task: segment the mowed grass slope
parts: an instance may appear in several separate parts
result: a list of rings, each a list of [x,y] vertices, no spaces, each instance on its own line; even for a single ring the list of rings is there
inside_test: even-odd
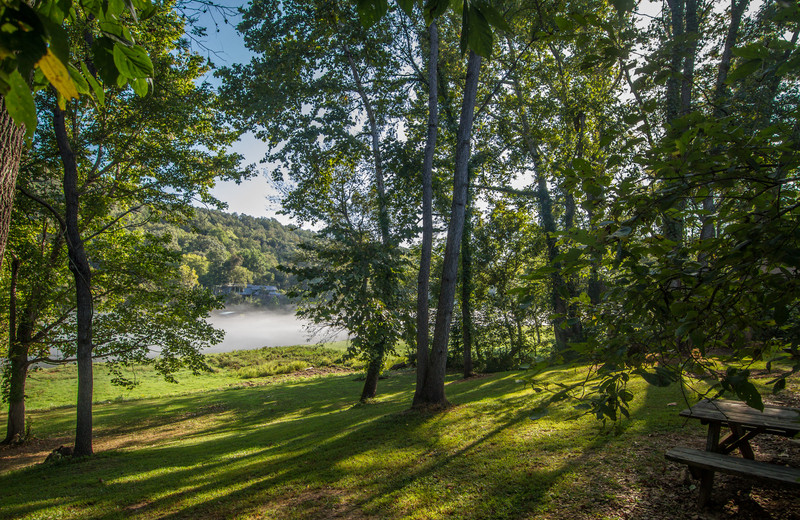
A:
[[[525,373],[504,373],[448,384],[447,393],[454,406],[440,413],[408,412],[414,384],[414,373],[394,372],[379,384],[380,397],[367,405],[354,405],[362,385],[350,374],[306,378],[258,380],[258,385],[156,399],[98,404],[95,408],[96,456],[86,460],[36,465],[8,472],[0,465],[0,518],[150,519],[155,518],[535,518],[634,518],[653,509],[647,501],[648,487],[667,473],[683,471],[668,465],[663,459],[664,443],[704,444],[704,428],[677,417],[683,403],[679,388],[655,388],[636,381],[632,415],[615,434],[588,416],[573,421],[574,408],[563,404],[535,421],[529,416],[540,398],[519,380]],[[62,408],[32,412],[33,421],[48,438],[70,442],[75,410]],[[567,381],[580,377],[582,372],[567,368],[546,374],[552,381]],[[670,492],[687,501],[693,496],[688,486]]]

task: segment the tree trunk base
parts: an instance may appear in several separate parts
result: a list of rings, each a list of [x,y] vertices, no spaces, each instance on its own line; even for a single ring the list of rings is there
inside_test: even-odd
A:
[[[426,402],[414,403],[412,405],[411,410],[418,412],[429,413],[438,413],[447,410],[453,406],[450,402],[445,400],[444,402],[430,403]]]

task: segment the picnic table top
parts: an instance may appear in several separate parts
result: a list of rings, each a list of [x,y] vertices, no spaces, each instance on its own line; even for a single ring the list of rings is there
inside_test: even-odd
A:
[[[747,429],[762,429],[766,433],[770,433],[792,437],[800,432],[800,409],[784,407],[765,405],[763,412],[748,406],[742,402],[722,400],[714,400],[704,399],[690,408],[682,411],[679,416],[698,419],[704,422],[714,422],[728,424],[735,424]]]

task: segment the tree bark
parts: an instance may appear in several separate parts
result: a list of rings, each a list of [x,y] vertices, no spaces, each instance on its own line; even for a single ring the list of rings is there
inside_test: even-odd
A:
[[[434,19],[428,28],[429,41],[428,88],[428,125],[422,170],[422,238],[417,298],[416,335],[416,358],[417,362],[416,377],[415,402],[424,386],[425,376],[428,365],[429,349],[429,300],[433,234],[432,201],[433,197],[432,168],[438,133],[439,118],[438,105],[438,72],[439,40],[437,23]]]
[[[472,190],[469,186],[471,176],[468,172],[466,210],[464,232],[461,247],[461,262],[462,266],[461,283],[462,292],[461,297],[462,323],[463,365],[463,374],[466,379],[473,375],[472,351],[473,327],[471,297],[473,288],[472,279],[472,268],[471,237],[473,224],[472,219]]]
[[[344,44],[343,46],[357,91],[362,101],[367,117],[370,129],[371,143],[375,173],[375,183],[378,195],[378,217],[381,242],[387,254],[391,246],[390,221],[385,190],[385,182],[381,149],[380,144],[380,132],[372,105],[364,86],[348,45]],[[377,390],[377,383],[386,353],[393,346],[387,345],[385,340],[375,346],[374,357],[368,366],[366,378],[361,400],[375,397]],[[394,300],[391,274],[388,270],[388,265],[386,270],[377,277],[383,301],[391,308]]]
[[[79,196],[77,162],[69,141],[64,112],[57,107],[54,110],[53,125],[64,171],[63,187],[65,200],[65,210],[66,238],[69,260],[69,267],[74,276],[76,295],[77,350],[78,378],[77,417],[74,456],[92,456],[92,406],[93,384],[92,347],[92,323],[93,315],[91,285],[91,269],[78,226],[79,218]]]
[[[11,268],[11,274],[9,296],[9,360],[10,364],[8,377],[9,383],[9,408],[6,437],[2,444],[8,444],[20,441],[24,434],[25,420],[25,385],[28,365],[27,353],[22,350],[23,345],[18,341],[17,326],[17,284],[20,262],[19,258],[13,257]]]
[[[24,141],[25,127],[21,125],[16,124],[8,113],[5,107],[4,97],[0,95],[0,265],[1,267],[9,232],[13,205],[16,180],[18,173]]]
[[[415,395],[414,406],[445,406],[449,404],[445,396],[444,385],[450,328],[456,287],[460,245],[464,226],[467,191],[467,175],[474,113],[481,62],[481,57],[470,50],[456,147],[453,197],[444,255],[441,287],[439,296],[432,348],[429,357],[430,362],[426,374],[424,386],[418,400]]]
[[[726,112],[725,105],[727,94],[726,80],[731,66],[732,52],[738,38],[739,29],[744,11],[750,0],[731,0],[731,22],[728,29],[720,62],[715,87],[713,115],[715,119],[723,118]],[[715,213],[716,207],[713,193],[709,193],[703,201],[703,209],[706,214],[702,216],[701,240],[709,239],[715,237],[715,220],[708,215]]]
[[[545,239],[549,265],[555,269],[550,275],[551,289],[551,305],[552,313],[557,316],[552,321],[557,352],[565,350],[569,339],[569,332],[562,325],[567,314],[567,303],[562,294],[562,288],[565,284],[560,268],[560,263],[554,262],[554,258],[560,254],[555,236],[556,226],[552,208],[552,200],[542,168],[539,148],[534,138],[524,107],[522,91],[517,74],[513,74],[512,78],[514,89],[518,102],[519,117],[523,128],[523,140],[531,159],[537,185],[536,194],[541,226],[545,234]]]
[[[383,355],[375,355],[371,360],[368,366],[364,385],[360,399],[362,402],[366,400],[375,398],[377,391],[377,386],[380,373],[383,363]]]

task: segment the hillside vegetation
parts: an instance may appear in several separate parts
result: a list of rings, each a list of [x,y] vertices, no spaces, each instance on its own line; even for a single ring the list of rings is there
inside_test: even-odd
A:
[[[203,286],[211,288],[216,285],[239,284],[275,285],[282,290],[288,289],[292,282],[288,274],[278,268],[290,261],[300,242],[313,236],[311,232],[285,226],[273,219],[200,208],[195,208],[193,218],[180,225],[165,223],[153,224],[150,230],[160,234],[169,234],[172,239],[172,247],[181,252],[183,263]]]

